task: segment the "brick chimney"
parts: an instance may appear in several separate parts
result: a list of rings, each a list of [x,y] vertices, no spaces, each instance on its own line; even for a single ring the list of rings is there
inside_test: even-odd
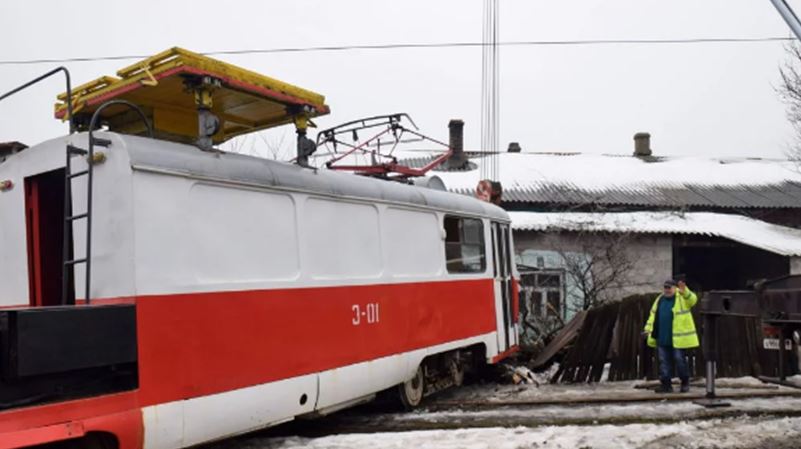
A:
[[[647,157],[652,155],[652,151],[650,145],[650,134],[646,132],[638,132],[633,136],[634,142],[634,151],[633,155],[637,157]]]
[[[0,162],[3,162],[4,160],[12,155],[28,148],[26,145],[19,142],[0,142]]]
[[[445,168],[449,170],[458,170],[466,168],[468,164],[468,160],[464,152],[464,144],[463,135],[464,121],[457,119],[451,119],[448,125],[449,129],[449,146],[453,151],[452,155],[445,164]]]

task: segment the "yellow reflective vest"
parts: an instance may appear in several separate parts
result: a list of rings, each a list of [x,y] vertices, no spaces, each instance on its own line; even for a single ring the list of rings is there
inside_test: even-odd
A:
[[[680,349],[694,348],[699,346],[699,341],[691,312],[691,308],[697,303],[697,295],[687,288],[683,294],[677,288],[675,295],[676,299],[673,308],[673,322],[672,326],[673,340],[673,347]],[[649,335],[647,343],[651,347],[656,347],[656,339],[652,333],[656,312],[662,295],[660,294],[655,300],[652,306],[649,317],[645,325],[644,331]]]

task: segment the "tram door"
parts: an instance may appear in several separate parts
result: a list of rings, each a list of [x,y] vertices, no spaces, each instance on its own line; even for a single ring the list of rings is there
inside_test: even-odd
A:
[[[508,225],[492,222],[492,231],[493,259],[496,300],[496,310],[498,334],[498,342],[499,350],[506,350],[517,343],[512,315],[512,286],[513,278],[510,230]]]
[[[28,177],[24,179],[28,262],[29,296],[30,306],[49,306],[73,303],[72,291],[68,292],[70,298],[62,298],[62,284],[63,270],[62,253],[64,249],[64,168]]]

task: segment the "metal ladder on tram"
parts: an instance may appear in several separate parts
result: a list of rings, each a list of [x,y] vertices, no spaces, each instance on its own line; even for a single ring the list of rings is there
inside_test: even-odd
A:
[[[111,144],[109,140],[94,137],[90,134],[88,138],[92,140],[87,151],[67,143],[66,149],[64,201],[64,245],[62,255],[63,262],[62,283],[62,300],[67,303],[70,290],[70,284],[74,284],[75,265],[85,264],[84,292],[86,304],[90,304],[91,269],[92,201],[94,156],[93,145],[107,147]],[[87,176],[86,189],[86,209],[83,213],[73,214],[72,207],[72,181],[77,178]],[[71,256],[69,251],[73,240],[67,236],[72,236],[73,224],[79,220],[86,220],[85,235],[85,248],[83,257],[76,257],[74,249]],[[72,157],[85,155],[88,168],[72,173]]]
[[[95,159],[94,147],[99,146],[107,149],[111,144],[111,140],[93,136],[94,131],[101,112],[109,106],[122,106],[132,109],[145,124],[146,135],[152,139],[153,135],[152,126],[143,112],[138,106],[125,100],[110,100],[99,106],[93,114],[88,126],[88,149],[84,149],[68,144],[66,148],[65,179],[64,233],[62,285],[62,301],[67,302],[70,291],[70,284],[74,284],[73,278],[75,265],[85,264],[85,303],[90,304],[91,273],[92,227],[93,181],[94,165],[100,161]],[[72,179],[87,176],[86,190],[86,211],[76,214],[72,214]],[[73,224],[79,220],[86,220],[85,247],[83,257],[70,256],[70,248],[74,239],[70,238]],[[72,156],[86,156],[87,169],[72,173]]]

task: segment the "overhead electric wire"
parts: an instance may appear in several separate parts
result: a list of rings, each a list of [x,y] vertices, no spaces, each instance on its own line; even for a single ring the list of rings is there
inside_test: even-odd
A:
[[[764,37],[742,38],[719,37],[715,38],[652,39],[597,39],[575,40],[543,40],[498,42],[494,45],[507,47],[522,46],[580,46],[603,45],[665,45],[729,43],[789,42],[796,39],[789,37]],[[480,42],[442,42],[440,43],[409,43],[365,44],[330,46],[293,47],[258,49],[227,50],[200,52],[201,55],[210,56],[286,53],[351,51],[366,50],[392,50],[483,47],[491,44]],[[141,59],[147,58],[153,55],[106,55],[108,56],[85,57],[50,58],[8,60],[0,60],[0,65],[26,65],[52,63],[74,63]]]
[[[482,27],[482,61],[481,84],[481,89],[480,130],[481,148],[485,150],[488,146],[487,136],[488,130],[488,122],[487,124],[489,99],[488,84],[488,62],[489,54],[487,44],[489,42],[488,31],[488,17],[490,10],[490,0],[484,0],[482,15],[483,20]],[[480,179],[486,179],[488,175],[486,159],[482,159]]]
[[[485,0],[483,12],[484,20],[482,31],[482,75],[481,98],[481,141],[482,149],[488,153],[482,158],[481,169],[481,179],[498,180],[498,158],[496,154],[499,146],[499,113],[500,109],[499,102],[499,83],[500,79],[499,64],[499,0]]]
[[[490,156],[492,159],[492,181],[500,181],[501,177],[498,171],[498,164],[500,160],[497,153],[500,150],[500,144],[501,140],[500,131],[500,114],[501,108],[500,104],[501,100],[500,85],[500,68],[501,62],[500,47],[497,46],[500,39],[500,21],[499,0],[493,0],[495,3],[495,10],[493,14],[492,37],[492,79],[494,82],[492,88],[495,92],[493,96],[492,113],[493,124],[492,125],[492,132],[493,138],[492,145],[492,149],[496,154]]]
[[[481,141],[482,149],[485,153],[481,160],[481,180],[499,181],[499,157],[498,152],[500,145],[500,92],[499,88],[500,76],[499,25],[500,27],[499,0],[484,0],[483,16],[484,18],[482,40],[482,80]]]

